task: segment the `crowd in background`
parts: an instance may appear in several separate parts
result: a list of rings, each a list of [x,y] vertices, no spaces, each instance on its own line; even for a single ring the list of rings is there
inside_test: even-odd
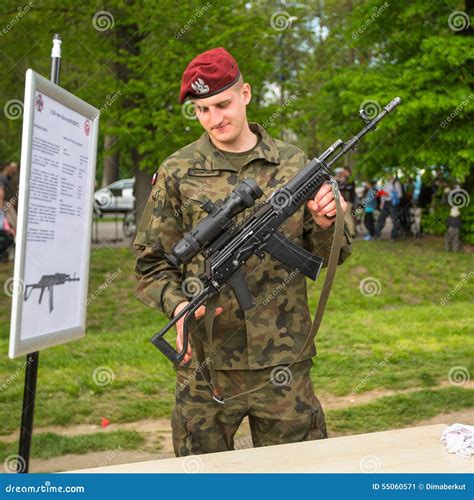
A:
[[[346,167],[336,169],[335,176],[342,194],[347,203],[346,220],[349,231],[354,238],[360,236],[365,240],[380,239],[388,218],[392,224],[390,235],[391,241],[412,236],[421,237],[423,233],[421,220],[423,211],[429,210],[434,196],[443,184],[435,180],[425,184],[420,177],[408,178],[403,182],[393,175],[382,181],[369,180],[357,186],[353,180],[351,168]],[[9,162],[0,171],[0,262],[7,262],[13,259],[14,245],[16,235],[17,221],[19,174],[19,165],[15,162]],[[460,242],[461,215],[458,207],[452,207],[446,222],[445,247],[446,251],[460,251]],[[449,192],[451,188],[445,188],[445,192]]]
[[[409,177],[403,182],[394,175],[389,176],[381,181],[369,180],[356,187],[350,167],[336,169],[335,176],[342,194],[347,203],[346,222],[352,237],[363,236],[364,240],[380,239],[387,220],[391,220],[390,240],[395,241],[399,238],[413,237],[421,237],[423,233],[422,222],[422,213],[430,209],[434,197],[441,185],[437,180],[427,183],[423,183],[420,174],[415,178]],[[446,251],[460,251],[460,242],[461,215],[458,207],[452,207],[446,222],[445,247]],[[445,189],[446,193],[450,191],[450,187]]]

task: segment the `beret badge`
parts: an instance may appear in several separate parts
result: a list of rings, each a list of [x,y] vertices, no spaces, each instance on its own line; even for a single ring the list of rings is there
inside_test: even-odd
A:
[[[209,86],[205,84],[205,82],[200,78],[198,78],[195,82],[191,83],[191,86],[195,93],[201,95],[201,94],[205,94],[209,92]]]

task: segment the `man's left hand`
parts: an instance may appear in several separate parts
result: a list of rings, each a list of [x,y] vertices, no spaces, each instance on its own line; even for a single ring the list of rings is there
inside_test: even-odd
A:
[[[307,206],[316,224],[323,229],[329,228],[335,221],[335,219],[329,219],[328,216],[332,217],[336,215],[336,205],[333,194],[332,189],[330,184],[324,183],[316,194],[313,200],[307,200]],[[340,197],[340,201],[343,212],[345,213],[346,209],[346,203],[341,194]]]

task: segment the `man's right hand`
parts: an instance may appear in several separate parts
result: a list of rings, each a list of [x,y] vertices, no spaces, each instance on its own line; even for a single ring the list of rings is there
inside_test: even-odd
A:
[[[176,342],[177,351],[181,351],[183,348],[183,331],[184,321],[186,316],[183,316],[176,324],[177,333]],[[185,364],[191,359],[192,353],[190,342],[188,336],[188,348],[186,353],[183,359],[181,364]],[[174,310],[173,317],[177,316],[189,303],[188,301],[184,301],[179,304]],[[204,316],[205,312],[205,306],[200,306],[195,312],[195,318],[199,319]],[[217,307],[215,312],[215,316],[220,315],[223,311],[223,307]]]

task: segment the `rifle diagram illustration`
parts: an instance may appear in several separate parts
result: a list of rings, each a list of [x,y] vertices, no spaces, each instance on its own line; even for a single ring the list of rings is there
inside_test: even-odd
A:
[[[38,283],[26,285],[25,290],[25,296],[24,301],[28,300],[29,297],[34,289],[41,289],[38,303],[41,304],[44,292],[47,289],[49,293],[49,314],[53,311],[54,307],[53,300],[53,292],[54,286],[66,284],[64,283],[69,282],[78,281],[81,279],[75,277],[75,272],[72,278],[69,274],[58,273],[53,274],[55,275],[43,275]]]

